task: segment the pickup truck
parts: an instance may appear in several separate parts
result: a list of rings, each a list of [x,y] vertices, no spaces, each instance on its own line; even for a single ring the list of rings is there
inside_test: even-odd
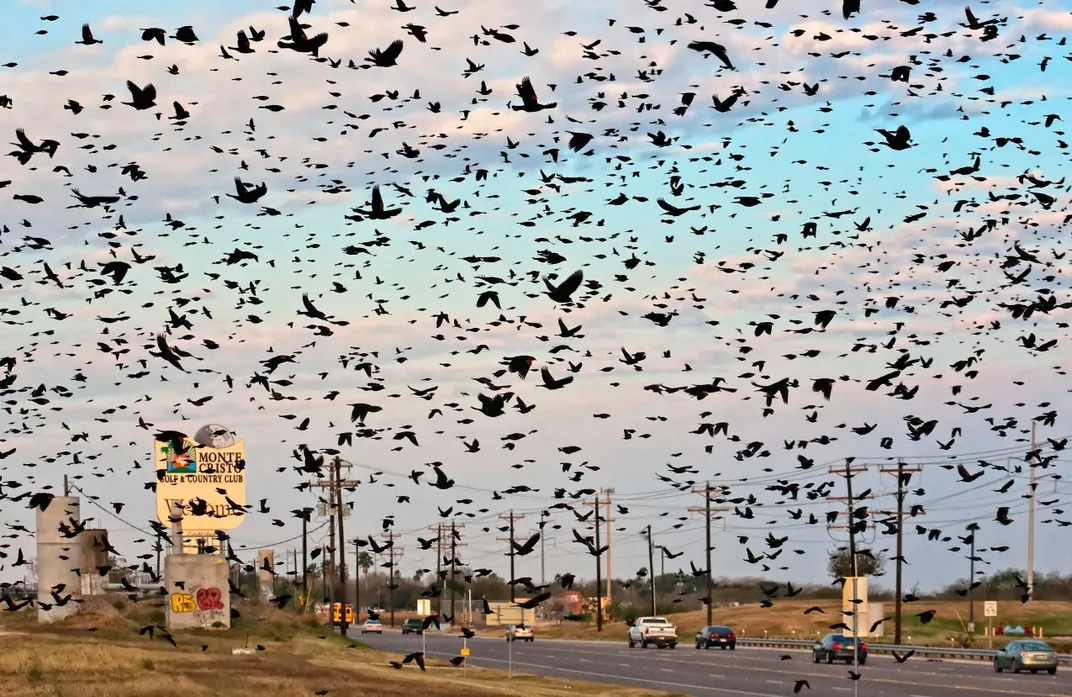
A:
[[[673,650],[677,644],[677,628],[664,618],[660,617],[642,617],[636,619],[628,631],[628,646],[632,648],[638,645],[642,648],[647,648],[648,644],[653,644],[659,648],[666,646]]]

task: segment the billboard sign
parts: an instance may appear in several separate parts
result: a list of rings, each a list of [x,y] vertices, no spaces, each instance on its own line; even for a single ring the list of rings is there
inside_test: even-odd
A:
[[[171,443],[155,441],[157,511],[159,522],[170,527],[170,510],[173,502],[181,503],[184,511],[183,530],[188,536],[213,535],[216,531],[236,528],[245,518],[246,491],[245,482],[246,469],[244,441],[235,442],[224,447],[201,445],[187,438],[181,452],[174,452]]]

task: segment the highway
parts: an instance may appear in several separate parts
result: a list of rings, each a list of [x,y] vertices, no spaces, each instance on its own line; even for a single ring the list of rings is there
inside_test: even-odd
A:
[[[541,641],[538,632],[534,643],[513,643],[513,671],[651,689],[703,697],[737,695],[744,697],[781,697],[792,694],[796,680],[807,680],[812,690],[802,689],[800,695],[853,695],[853,685],[845,664],[813,664],[808,652],[739,647],[735,651],[697,650],[690,644],[679,645],[676,650],[629,649],[624,641],[615,643],[554,640]],[[1020,695],[1028,697],[1072,697],[1072,666],[1062,667],[1055,676],[1040,674],[995,674],[989,662],[952,662],[912,658],[900,665],[890,657],[874,654],[860,670],[859,695],[867,697],[993,697],[997,695]],[[468,641],[470,666],[507,670],[509,645],[503,638],[504,630],[479,630],[478,636]],[[360,634],[360,630],[351,630],[350,636],[379,650],[404,654],[422,649],[420,635],[401,636],[398,629],[386,628],[383,636]],[[427,637],[427,656],[446,660],[458,656],[463,643],[460,636],[431,633]]]

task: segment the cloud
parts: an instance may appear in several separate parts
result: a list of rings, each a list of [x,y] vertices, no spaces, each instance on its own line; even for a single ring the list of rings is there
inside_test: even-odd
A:
[[[298,447],[340,451],[360,467],[355,506],[368,521],[394,514],[404,532],[435,521],[435,509],[452,505],[470,515],[514,504],[537,512],[579,489],[615,486],[632,513],[621,526],[661,525],[689,504],[676,492],[709,477],[756,496],[762,523],[790,524],[767,484],[830,474],[797,470],[799,454],[823,464],[848,457],[927,456],[1019,448],[1027,422],[1051,407],[1063,410],[1067,378],[1051,368],[1057,358],[1017,347],[1017,337],[1032,332],[1065,342],[1059,311],[1016,322],[998,304],[1067,295],[1060,259],[1067,191],[1046,187],[1057,200],[1045,210],[1012,174],[1027,171],[1062,178],[1060,134],[1039,126],[1049,104],[992,105],[963,86],[984,71],[1004,85],[1020,74],[983,55],[977,37],[954,28],[962,7],[931,3],[941,19],[906,37],[918,11],[899,7],[849,22],[741,7],[742,29],[705,7],[677,26],[682,7],[626,17],[617,3],[543,3],[520,20],[508,2],[464,2],[459,15],[438,19],[426,6],[405,17],[381,4],[319,3],[306,22],[331,36],[323,54],[340,66],[274,48],[287,27],[282,13],[230,9],[224,21],[198,26],[199,45],[141,43],[137,28],[156,24],[150,18],[106,17],[94,25],[110,33],[105,47],[67,47],[0,76],[0,92],[16,96],[4,127],[63,141],[55,159],[36,154],[30,167],[2,157],[3,195],[37,192],[47,204],[7,203],[1,265],[20,270],[23,281],[3,279],[5,335],[16,362],[3,449],[17,447],[3,475],[24,480],[25,489],[56,488],[60,468],[77,474],[88,492],[128,503],[133,522],[153,518],[148,449],[154,429],[222,422],[248,440],[251,499],[268,497],[280,511],[310,500],[290,459]],[[542,276],[576,269],[597,285],[581,307],[557,307],[543,293]],[[904,152],[869,151],[874,126],[886,119],[910,124],[916,147]],[[293,522],[278,530],[268,516],[250,515],[235,541],[265,544],[294,537]],[[514,112],[514,85],[525,74],[558,109],[538,114]],[[980,149],[986,185],[968,179],[947,197],[933,176],[970,163]],[[402,36],[406,46],[396,68],[352,70],[369,51]],[[685,45],[703,35],[724,41],[740,70],[727,72]],[[352,218],[374,185],[404,213],[388,221]],[[268,33],[255,54],[224,60],[218,51],[250,24]],[[1008,285],[1005,265],[1015,243],[1037,256],[1028,284]],[[113,210],[68,209],[72,184],[89,194],[126,193]],[[127,80],[157,86],[159,108],[139,113],[124,105]],[[407,477],[440,461],[459,489],[446,495]],[[133,264],[128,281],[104,296],[98,264],[116,258]],[[260,204],[246,207],[229,198],[235,175],[270,189]],[[150,354],[161,331],[170,345],[189,352],[184,374]],[[794,377],[788,403],[767,410],[758,386]],[[534,355],[537,369],[524,382],[500,369],[510,355]],[[516,393],[501,417],[481,415],[477,395]],[[710,97],[740,86],[749,92],[727,115],[712,111]],[[1060,71],[1017,79],[1009,93],[1059,92],[1038,82]],[[702,208],[672,221],[653,204],[659,197]],[[302,293],[345,327],[299,316]],[[565,131],[590,132],[592,156],[568,152]],[[955,493],[953,476],[929,466],[927,488]],[[907,418],[939,421],[932,435],[910,441]],[[888,70],[914,57],[911,85],[889,81]],[[350,423],[351,403],[383,406],[360,426]],[[912,361],[888,387],[865,389],[903,359]],[[222,260],[234,248],[254,250],[260,259],[228,267]],[[544,390],[537,371],[575,379],[563,390]],[[755,337],[748,323],[778,314],[772,336]],[[793,533],[799,544],[830,544],[819,527]],[[410,20],[429,27],[427,46],[403,33]],[[645,135],[660,129],[681,141],[658,150]],[[823,376],[837,379],[828,403],[810,385]],[[482,33],[517,21],[513,44]],[[685,393],[718,377],[734,392]],[[669,113],[686,90],[697,96],[684,118]],[[55,250],[30,250],[22,235],[49,236]],[[474,306],[485,289],[495,288],[503,308]],[[708,437],[698,426],[725,421],[731,436]],[[665,531],[676,547],[689,548],[697,533]],[[698,473],[668,476],[666,462],[694,464]],[[168,118],[175,100],[193,114],[184,125]],[[838,310],[825,332],[814,325],[820,309]],[[282,354],[296,357],[269,374],[263,361]],[[134,161],[149,177],[135,182],[121,170]],[[460,204],[451,214],[436,209],[436,194]],[[642,317],[652,311],[673,315],[665,328]],[[731,516],[726,530],[744,534],[750,524]],[[557,337],[559,319],[585,337]],[[802,564],[790,570],[816,579],[823,570]],[[999,147],[993,139],[1016,134],[1024,144]],[[635,370],[621,350],[647,354]],[[562,554],[561,570],[580,562],[571,549]],[[541,252],[563,255],[556,265],[534,260]],[[18,507],[4,505],[4,520],[22,520]],[[69,98],[86,107],[78,116],[62,108]],[[804,221],[818,224],[815,239],[801,236]],[[952,365],[973,355],[978,373]],[[44,260],[68,288],[46,280]],[[466,58],[486,67],[466,79]],[[987,227],[994,227],[969,243],[961,233]],[[753,209],[735,200],[769,194]],[[397,153],[404,142],[421,153],[412,159]],[[1044,50],[1028,44],[1019,66]],[[521,42],[541,50],[534,59],[521,55]],[[504,496],[517,483],[540,491]],[[621,192],[630,200],[621,208],[605,204]],[[850,431],[866,422],[878,426],[866,436]],[[1011,36],[1026,25],[1015,19],[1002,33]],[[977,292],[963,309],[947,303]],[[394,437],[413,430],[420,446]],[[825,501],[800,502],[821,515]],[[521,415],[516,398],[536,408]],[[567,511],[555,523],[575,525]]]

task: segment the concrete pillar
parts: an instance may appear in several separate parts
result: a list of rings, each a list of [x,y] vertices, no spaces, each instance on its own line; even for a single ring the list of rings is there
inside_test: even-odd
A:
[[[181,503],[176,502],[172,504],[169,520],[171,523],[171,541],[173,553],[178,554],[185,553],[183,533],[183,519],[184,511]]]
[[[264,571],[266,559],[268,568],[274,569],[274,550],[270,549],[258,550],[257,573],[259,595],[261,599],[266,601],[274,595],[274,574]]]
[[[169,596],[166,602],[166,625],[168,629],[213,628],[224,629],[230,627],[230,596],[228,584],[228,566],[225,558],[213,555],[181,554],[168,556],[165,560],[165,583]]]
[[[83,596],[103,595],[106,591],[104,586],[107,581],[107,574],[102,575],[98,569],[109,566],[108,555],[104,548],[108,530],[100,529],[87,529],[81,534],[82,544],[81,569],[81,591]]]
[[[64,537],[59,528],[61,523],[69,527],[80,522],[80,501],[78,497],[55,497],[43,512],[37,508],[36,515],[38,601],[50,606],[48,611],[38,604],[38,618],[40,623],[52,623],[81,612],[82,584],[79,574],[83,557],[82,534],[72,538]],[[57,592],[61,601],[69,595],[70,599],[63,605],[57,604],[51,592],[61,584],[63,588]]]

